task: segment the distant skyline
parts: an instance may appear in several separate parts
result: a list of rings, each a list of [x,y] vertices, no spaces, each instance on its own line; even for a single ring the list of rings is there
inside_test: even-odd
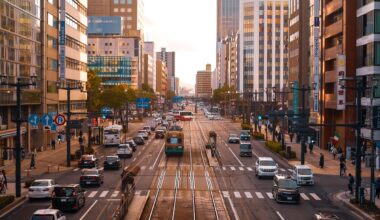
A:
[[[204,70],[207,63],[211,64],[213,69],[215,68],[216,22],[216,1],[212,0],[195,0],[191,1],[173,0],[145,0],[144,17],[144,25],[145,41],[155,41],[155,51],[159,51],[161,47],[165,47],[169,51],[176,51],[176,76],[180,78],[180,84],[187,87],[191,85],[194,89],[196,74],[197,70]]]

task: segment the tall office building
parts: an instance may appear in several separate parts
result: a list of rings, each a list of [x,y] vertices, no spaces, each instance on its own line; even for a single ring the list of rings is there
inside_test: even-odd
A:
[[[154,42],[144,42],[144,83],[148,84],[155,92],[156,90],[156,55],[155,51]]]
[[[161,51],[157,52],[156,53],[156,59],[165,62],[167,68],[168,76],[168,89],[169,89],[174,92],[176,88],[175,81],[175,52],[168,52],[167,53],[166,48],[161,48]]]
[[[209,98],[212,96],[211,75],[211,65],[209,64],[207,64],[205,70],[197,71],[196,78],[195,93],[196,97],[201,98]]]
[[[288,79],[288,26],[288,0],[274,0],[270,1],[258,0],[242,0],[240,7],[241,10],[239,27],[240,31],[239,58],[239,88],[240,92],[251,91],[264,92],[257,96],[259,100],[267,101],[268,98],[271,99],[269,95],[265,94],[265,89],[275,87],[281,90],[287,85]]]
[[[168,87],[167,82],[167,78],[168,74],[166,65],[164,61],[160,60],[156,60],[156,92],[162,96],[166,96],[166,94]]]
[[[321,0],[321,11],[323,11],[321,18],[321,31],[322,35],[321,42],[322,69],[321,96],[321,112],[322,124],[351,124],[355,123],[355,106],[351,105],[355,102],[355,91],[349,89],[345,89],[340,86],[339,80],[345,78],[354,77],[356,70],[356,33],[356,23],[356,9],[357,11],[356,1],[328,0]],[[355,131],[350,127],[346,127],[322,126],[322,134],[321,147],[326,147],[328,141],[339,139],[338,145],[345,151],[346,146],[355,145]]]
[[[217,42],[218,42],[224,39],[228,36],[237,32],[239,28],[239,0],[217,0]]]

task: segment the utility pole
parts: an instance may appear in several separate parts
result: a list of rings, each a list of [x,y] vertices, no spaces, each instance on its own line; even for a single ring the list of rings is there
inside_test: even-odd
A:
[[[82,82],[78,81],[71,81],[73,82],[65,81],[62,80],[57,82],[57,88],[67,90],[67,113],[66,111],[67,118],[66,127],[67,151],[66,149],[67,157],[67,167],[71,167],[71,132],[70,134],[71,126],[71,114],[72,116],[71,107],[71,90],[82,90],[83,92],[83,87]]]
[[[16,141],[15,145],[16,161],[15,185],[16,197],[20,197],[21,195],[21,123],[27,121],[22,120],[21,115],[21,88],[23,87],[36,86],[36,76],[32,75],[31,77],[30,75],[30,82],[26,83],[21,82],[21,78],[17,78],[17,82],[15,83],[11,83],[7,82],[7,76],[3,75],[0,75],[0,85],[6,85],[14,87],[16,87],[16,121],[15,119],[16,125]]]

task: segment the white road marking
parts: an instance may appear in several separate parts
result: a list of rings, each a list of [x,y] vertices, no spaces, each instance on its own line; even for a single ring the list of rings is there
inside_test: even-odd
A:
[[[230,167],[231,170],[235,171],[237,169],[234,167]]]
[[[141,170],[145,170],[146,168],[146,166],[142,166],[141,169]]]
[[[266,192],[266,195],[271,199],[273,199],[273,194],[270,192]]]
[[[302,199],[306,200],[310,200],[306,195],[305,193],[300,193],[300,195],[302,198]]]
[[[103,155],[98,158],[100,159],[104,158],[104,155]]]
[[[227,198],[229,202],[234,215],[234,219],[237,220],[239,220],[239,217],[236,211],[233,203],[231,198],[229,197]]]
[[[229,195],[229,192],[228,191],[224,191],[222,192],[223,196],[223,197],[227,198],[231,197]]]
[[[92,191],[88,196],[89,198],[93,198],[97,193],[97,191]]]
[[[95,200],[94,202],[89,208],[83,215],[79,220],[83,220],[84,218],[95,205],[96,204],[98,200]]]
[[[138,156],[141,155],[141,150],[138,154]]]
[[[133,160],[133,163],[136,159],[135,157]]]
[[[239,167],[239,170],[244,171],[244,168],[243,167]]]
[[[234,196],[237,198],[241,198],[241,196],[240,192],[236,191],[234,191]]]
[[[239,163],[241,166],[245,166],[244,165],[239,159],[236,155],[231,149],[232,148],[227,147],[228,150],[232,153],[235,158]]]
[[[122,199],[107,199],[107,201],[120,201]]]
[[[281,215],[279,211],[276,211],[276,214],[279,216],[280,220],[285,220],[283,216]]]
[[[314,199],[319,201],[320,200],[321,200],[319,196],[318,195],[314,193],[310,193],[310,197],[311,195]]]
[[[283,172],[287,171],[286,170],[282,168],[278,169]]]
[[[255,192],[256,196],[260,199],[264,199],[264,197],[262,193],[260,192]]]
[[[135,190],[135,195],[141,195],[141,190],[137,190],[136,192]]]
[[[252,171],[254,170],[250,167],[248,167],[246,168],[250,171]]]
[[[113,198],[117,197],[119,193],[119,191],[114,191],[111,196]]]
[[[222,169],[225,170],[226,170],[226,167],[223,166]]]
[[[145,145],[142,149],[143,151],[145,149]]]
[[[252,154],[256,157],[258,158],[259,157],[258,154],[256,154],[252,149]]]
[[[99,197],[104,198],[102,197],[106,197],[106,195],[107,195],[109,191],[103,191],[100,195]]]
[[[75,172],[79,170],[79,168],[75,168],[73,171]]]
[[[290,169],[286,169],[290,172],[294,171],[293,170],[289,168]]]
[[[254,198],[253,197],[251,193],[249,192],[244,192],[245,196],[250,199]]]
[[[151,165],[152,170],[155,166],[159,158],[159,157],[161,154],[164,148],[164,144],[163,144],[160,151],[157,156],[152,166]]]

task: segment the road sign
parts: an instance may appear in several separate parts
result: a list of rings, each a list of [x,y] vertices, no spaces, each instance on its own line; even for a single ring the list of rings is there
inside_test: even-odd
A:
[[[172,99],[173,102],[175,103],[182,102],[183,101],[183,97],[181,96],[174,96]]]
[[[44,126],[50,126],[53,122],[53,120],[51,116],[47,114],[46,114],[42,116],[42,122]]]
[[[66,120],[65,116],[61,114],[57,114],[54,119],[55,124],[59,126],[63,125],[64,123],[65,125]]]
[[[50,126],[50,130],[53,134],[54,133],[57,131],[57,125],[54,123],[53,122]]]
[[[36,125],[37,127],[40,122],[40,118],[39,116],[35,114],[31,114],[29,117],[28,122],[29,120],[30,125],[34,127],[35,127]]]
[[[149,108],[150,104],[150,99],[148,98],[137,98],[136,101],[136,107],[139,108]]]

